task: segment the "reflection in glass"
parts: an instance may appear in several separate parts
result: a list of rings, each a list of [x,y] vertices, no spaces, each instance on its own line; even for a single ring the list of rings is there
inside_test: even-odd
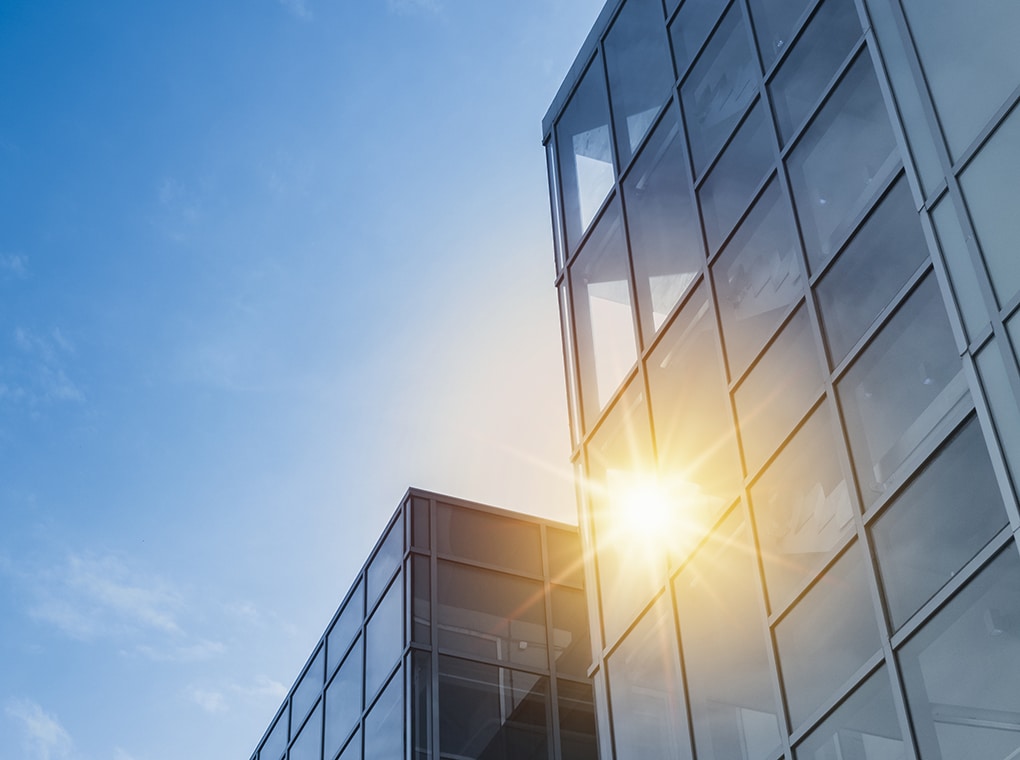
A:
[[[266,738],[259,752],[259,760],[278,760],[283,756],[288,742],[289,714],[286,705]]]
[[[361,760],[362,756],[362,744],[360,730],[354,734],[354,735],[337,760]]]
[[[412,497],[411,502],[410,518],[412,529],[411,545],[415,547],[428,550],[429,546],[429,503],[427,499],[416,497]]]
[[[993,418],[993,423],[1009,469],[1015,483],[1020,481],[1020,412],[1012,388],[1006,363],[1014,361],[1009,348],[993,337],[978,353],[976,357],[977,368]],[[1007,324],[1007,330],[1015,345],[1020,346],[1020,323],[1016,314]]]
[[[739,512],[735,512],[716,530],[674,582],[696,751],[700,760],[765,760],[780,747],[779,725],[767,652],[766,633],[762,625],[760,584],[754,550],[750,542],[746,523]]]
[[[908,756],[904,746],[886,670],[883,666],[855,690],[848,699],[810,733],[795,749],[795,760],[905,760]]]
[[[391,680],[365,719],[364,732],[364,747],[365,755],[372,760],[403,760],[403,708],[402,679],[399,671]]]
[[[833,365],[840,362],[928,256],[928,250],[905,176],[901,177],[843,251],[817,287],[818,303]]]
[[[814,575],[844,538],[854,530],[850,497],[837,455],[839,444],[834,436],[830,406],[826,400],[808,419],[751,488],[750,493],[771,609],[775,613],[786,607],[800,588]]]
[[[367,604],[371,607],[387,585],[393,574],[400,566],[403,554],[403,529],[399,519],[391,528],[379,547],[367,570],[367,589],[368,593]]]
[[[288,760],[320,760],[321,756],[322,724],[322,707],[321,702],[301,729],[289,751]]]
[[[895,628],[899,627],[964,566],[1008,522],[986,447],[977,420],[972,418],[947,444],[882,514],[872,527],[875,548],[891,620]]]
[[[883,182],[898,166],[899,158],[895,139],[870,59],[865,51],[860,54],[801,138],[788,158],[789,175],[811,267],[814,272],[833,254],[850,231],[851,224],[864,212]]]
[[[644,335],[653,335],[701,270],[704,258],[700,227],[690,191],[683,155],[682,140],[675,110],[671,109],[656,128],[625,180],[623,190],[637,291],[638,310]]]
[[[399,657],[403,647],[402,585],[398,580],[392,584],[366,625],[365,654],[365,693],[367,699],[371,699]]]
[[[570,100],[555,128],[561,185],[564,219],[568,251],[572,252],[613,186],[614,176],[608,98],[601,59],[596,55]]]
[[[788,45],[798,25],[805,8],[810,4],[808,0],[749,0],[759,48],[764,66],[769,68]]]
[[[411,757],[415,760],[432,760],[432,740],[431,736],[432,714],[432,691],[431,658],[430,652],[411,650],[407,665],[410,669],[410,731]]]
[[[773,165],[772,141],[762,105],[756,105],[740,128],[698,191],[709,251],[714,252],[725,239],[750,203],[756,190]]]
[[[599,412],[613,394],[634,363],[637,354],[626,243],[624,239],[619,201],[610,206],[570,269],[572,302],[575,321],[583,410],[586,429],[591,427]]]
[[[683,719],[684,709],[679,661],[674,633],[672,613],[667,596],[661,596],[607,660],[611,710],[617,760],[648,760],[652,758],[690,758],[690,750]]]
[[[451,555],[478,562],[501,567],[537,576],[542,576],[542,559],[539,526],[535,524],[517,521],[500,516],[438,503],[437,508],[437,547],[440,554]]]
[[[515,760],[519,758],[545,758],[548,752],[548,679],[520,671],[442,656],[439,660],[439,725],[440,750],[443,755],[481,760]]]
[[[865,506],[873,504],[899,474],[900,467],[927,441],[938,423],[970,397],[943,304],[934,277],[929,275],[858,358],[837,386],[844,411],[851,448]]]
[[[735,404],[741,432],[747,471],[752,474],[759,468],[811,406],[822,386],[823,378],[807,313],[802,307],[788,323],[743,381],[735,393]]]
[[[543,586],[540,582],[441,560],[438,565],[438,642],[441,649],[455,650],[468,655],[523,664],[540,669],[548,669]]]
[[[574,586],[580,588],[584,583],[583,563],[580,537],[577,532],[566,531],[548,527],[546,533],[549,564],[549,574],[552,582]]]
[[[797,299],[803,294],[805,281],[790,210],[776,181],[772,181],[712,267],[713,275],[731,377],[739,377]]]
[[[332,757],[357,723],[362,711],[362,685],[363,677],[362,651],[360,639],[345,660],[326,690],[325,699],[325,748],[327,757]]]
[[[816,584],[777,625],[775,634],[791,723],[795,727],[832,699],[839,687],[880,649],[879,631],[867,584],[867,578],[861,546],[855,543],[822,577]]]
[[[431,597],[429,561],[429,557],[418,555],[411,555],[409,572],[411,608],[410,637],[412,641],[428,645],[431,641]]]
[[[324,679],[324,654],[321,648],[317,650],[313,660],[295,688],[291,700],[292,719],[296,723],[300,723],[315,702],[322,690]]]
[[[360,577],[350,594],[347,602],[327,636],[327,648],[328,662],[327,673],[331,674],[344,656],[350,643],[360,630],[364,615],[364,596],[362,583]]]
[[[974,758],[1011,758],[1020,755],[1020,627],[1020,563],[1013,542],[902,648],[899,658],[911,716],[916,726],[916,737],[921,756],[951,760]]]
[[[681,93],[692,157],[696,174],[700,175],[723,144],[758,91],[760,74],[750,47],[744,20],[738,4],[734,4],[717,28],[706,48],[682,86]]]
[[[677,71],[682,76],[701,48],[719,17],[722,5],[716,0],[685,0],[681,9],[669,28]]]
[[[591,649],[587,609],[584,591],[553,585],[551,589],[552,623],[552,646],[558,674],[586,678],[588,668],[591,663]]]
[[[590,684],[563,680],[558,680],[557,684],[561,753],[562,760],[590,760],[597,757],[595,719],[592,688]]]
[[[951,196],[946,195],[936,205],[931,215],[943,254],[943,259],[946,265],[966,332],[972,338],[990,322],[988,308],[985,303],[974,262],[969,251],[964,233]]]
[[[660,0],[627,0],[607,35],[604,46],[619,154],[621,166],[625,165],[648,130],[668,96],[673,77],[670,65],[667,40],[663,32],[663,12]]]

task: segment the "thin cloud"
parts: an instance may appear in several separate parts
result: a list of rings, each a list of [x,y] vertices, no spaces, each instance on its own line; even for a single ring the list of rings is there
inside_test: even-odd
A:
[[[437,14],[442,11],[442,6],[439,0],[386,0],[386,5],[389,12],[401,15],[405,15],[415,13],[428,13]]]
[[[249,685],[231,684],[230,689],[236,693],[245,697],[261,699],[267,697],[277,700],[284,698],[288,694],[288,689],[286,685],[267,676],[261,674],[256,676],[253,682]]]
[[[225,712],[229,709],[225,696],[219,691],[204,689],[196,687],[191,687],[188,691],[188,695],[191,700],[207,713],[214,714]]]
[[[306,4],[305,0],[278,0],[280,5],[294,16],[302,20],[311,20],[312,14]]]
[[[19,279],[24,279],[28,274],[28,260],[24,255],[16,254],[8,254],[0,253],[0,272]]]
[[[5,714],[21,726],[23,756],[25,760],[59,760],[71,758],[74,751],[74,744],[70,736],[55,716],[44,711],[40,705],[30,699],[12,699],[5,704]]]
[[[13,330],[12,337],[17,353],[17,360],[12,360],[5,373],[10,376],[0,381],[0,398],[25,402],[36,406],[42,403],[63,402],[81,402],[85,400],[84,392],[68,376],[67,364],[76,354],[74,346],[58,327],[53,328],[47,333],[40,333],[19,325]]]
[[[184,663],[208,660],[225,652],[226,648],[221,642],[204,639],[191,644],[181,645],[151,646],[147,644],[137,645],[131,652],[156,662],[165,662]]]

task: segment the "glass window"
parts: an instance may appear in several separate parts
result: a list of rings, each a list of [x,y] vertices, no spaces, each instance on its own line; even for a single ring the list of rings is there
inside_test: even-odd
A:
[[[1001,306],[1005,305],[1020,289],[1020,258],[1017,254],[1016,242],[1020,237],[1020,222],[1014,201],[1020,194],[1020,141],[1020,109],[1014,109],[976,156],[961,175],[960,182],[995,292]],[[1016,11],[1016,23],[1020,23],[1020,11]],[[1016,58],[1014,45],[1011,57]],[[988,5],[984,1],[977,5]]]
[[[696,174],[701,174],[721,147],[758,91],[760,74],[752,52],[743,17],[738,4],[734,4],[717,28],[704,52],[698,59],[681,89],[689,142]]]
[[[431,596],[429,558],[421,555],[412,555],[410,560],[408,576],[410,580],[411,617],[409,634],[412,641],[423,644],[429,644],[431,640]]]
[[[927,758],[1006,758],[1020,755],[1020,639],[1020,562],[1013,542],[903,647],[900,654],[901,670],[920,754]]]
[[[365,694],[369,699],[373,696],[400,656],[403,646],[402,586],[398,579],[392,584],[367,623],[365,645]]]
[[[361,760],[362,756],[362,744],[360,730],[354,734],[354,735],[337,760]]]
[[[475,656],[518,663],[541,669],[548,669],[545,608],[543,587],[540,582],[441,560],[438,565],[438,643],[441,648]]]
[[[755,192],[773,165],[772,142],[762,106],[757,104],[698,190],[707,241],[710,253],[717,250],[744,213],[754,196]]]
[[[442,656],[439,660],[439,725],[440,750],[444,757],[487,758],[494,760],[510,760],[514,758],[545,758],[548,752],[548,679],[520,671]]]
[[[957,158],[965,151],[996,110],[1011,96],[1020,80],[1020,58],[1016,54],[1016,33],[1020,26],[1020,4],[1000,0],[949,0],[939,4],[938,13],[932,13],[930,4],[924,0],[904,0],[903,5],[933,99],[952,154]]]
[[[551,586],[552,626],[552,646],[558,674],[586,678],[588,668],[591,663],[591,648],[589,630],[589,622],[584,592],[559,586]]]
[[[948,272],[960,311],[965,329],[972,338],[988,325],[990,320],[974,262],[967,245],[966,239],[950,195],[946,195],[935,207],[931,215]]]
[[[750,0],[750,7],[762,60],[766,68],[770,67],[788,45],[806,8],[810,4],[810,0]]]
[[[411,522],[412,530],[411,543],[414,547],[428,550],[430,544],[429,531],[429,503],[427,499],[416,497],[411,498]]]
[[[607,663],[616,755],[617,760],[647,760],[651,758],[687,758],[691,757],[686,727],[682,718],[685,711],[677,646],[674,634],[673,617],[667,596],[661,596],[608,659]]]
[[[365,755],[373,760],[404,760],[403,745],[403,706],[402,679],[399,671],[393,677],[365,719],[364,734]]]
[[[851,694],[849,698],[808,735],[795,749],[795,760],[840,760],[847,757],[856,760],[904,760],[908,755],[903,743],[897,713],[893,703],[888,674],[883,666],[871,676]]]
[[[350,643],[360,630],[364,615],[364,598],[362,582],[359,578],[348,598],[347,602],[327,636],[328,673],[332,673],[345,654]]]
[[[826,400],[807,420],[750,490],[754,518],[757,530],[771,611],[778,612],[787,606],[793,597],[830,557],[832,552],[854,528],[851,501],[838,456],[841,446],[836,438],[829,404]]]
[[[565,277],[558,288],[558,295],[561,331],[561,350],[564,357],[564,364],[567,400],[571,437],[571,445],[575,447],[581,439],[581,413],[579,405],[579,390],[575,365],[575,346],[573,326],[573,317],[570,307],[569,282]]]
[[[574,314],[584,420],[586,429],[590,429],[602,408],[612,396],[634,363],[637,353],[626,242],[624,237],[619,203],[615,202],[604,215],[570,270],[572,305]]]
[[[735,401],[748,473],[755,472],[810,408],[822,387],[823,377],[809,320],[806,312],[802,307],[793,317],[742,382],[735,394]]]
[[[832,699],[838,689],[880,649],[879,632],[869,590],[863,555],[859,544],[854,544],[822,577],[781,621],[776,628],[776,640],[791,723],[795,727]]]
[[[934,277],[929,275],[858,358],[836,387],[844,410],[852,453],[865,507],[874,503],[897,478],[901,467],[928,439],[937,425],[962,403],[969,403],[969,393],[943,304]]]
[[[769,86],[780,135],[784,142],[790,138],[814,108],[862,33],[860,22],[852,0],[826,0],[810,22],[791,53],[786,59]]]
[[[699,760],[765,760],[780,748],[780,733],[768,655],[760,583],[755,554],[743,515],[736,511],[726,519],[674,581],[695,747]]]
[[[537,576],[543,575],[540,531],[536,524],[517,521],[501,516],[439,503],[437,507],[437,549],[442,554],[451,555],[478,562],[502,567]]]
[[[741,471],[733,420],[720,359],[717,330],[707,295],[707,286],[698,286],[648,360],[647,367],[659,461],[659,476],[664,495],[673,505],[681,521],[668,543],[675,562],[686,556],[694,544],[736,496],[741,486]]]
[[[973,418],[945,446],[873,524],[872,533],[891,621],[897,629],[964,566],[1008,521],[978,422]]]
[[[987,401],[992,414],[993,424],[1014,483],[1020,482],[1020,411],[1007,371],[1006,361],[1014,362],[1009,349],[993,337],[976,356],[977,370],[986,394]],[[1017,334],[1020,325],[1015,315],[1006,326],[1015,345],[1020,345],[1020,335]]]
[[[668,97],[674,78],[669,56],[668,44],[663,29],[664,23],[662,6],[660,0],[627,0],[606,36],[604,47],[620,162],[621,166],[625,165],[654,121],[656,116]]]
[[[555,128],[558,154],[565,228],[568,250],[573,251],[615,183],[608,99],[601,58],[596,56],[578,85]]]
[[[566,257],[564,251],[562,220],[560,209],[561,196],[559,186],[555,145],[555,139],[550,139],[546,147],[547,175],[549,187],[552,232],[557,274],[561,271],[564,265]]]
[[[286,704],[266,738],[259,752],[259,760],[278,760],[283,756],[288,742],[289,718],[288,705]]]
[[[427,652],[412,650],[408,658],[407,665],[410,669],[410,704],[409,709],[411,756],[414,760],[429,760],[433,759],[432,748],[432,693],[431,654]]]
[[[307,670],[294,690],[291,700],[292,717],[296,723],[302,721],[321,693],[324,681],[324,654],[322,648],[319,648]]]
[[[653,335],[700,272],[705,258],[697,213],[694,207],[683,155],[682,138],[674,109],[669,110],[657,127],[625,180],[623,190],[637,291],[638,310],[644,335]]]
[[[739,377],[803,292],[805,285],[799,247],[794,231],[791,212],[777,182],[772,181],[712,267],[713,275],[731,377]]]
[[[719,16],[722,4],[714,0],[686,0],[669,28],[677,71],[682,75],[693,60],[709,35]]]
[[[386,587],[394,572],[400,567],[403,555],[403,531],[400,519],[393,525],[380,545],[368,568],[367,575],[368,606],[371,607],[382,592]]]
[[[320,703],[304,725],[291,747],[288,756],[288,760],[320,760],[322,749],[321,745],[322,733],[322,707]]]
[[[596,745],[596,730],[592,688],[590,684],[563,680],[557,680],[559,722],[562,760],[589,760],[598,757]]]
[[[362,698],[363,667],[361,642],[360,639],[344,661],[341,667],[326,689],[325,698],[325,749],[327,757],[332,758],[357,723],[363,709]]]
[[[833,365],[837,365],[872,324],[882,309],[887,306],[921,264],[928,259],[928,249],[905,177],[901,176],[873,214],[868,219],[820,282],[817,289],[818,303]]]
[[[810,266],[815,272],[836,251],[849,232],[854,221],[862,215],[885,178],[898,166],[899,158],[895,138],[869,56],[864,52],[858,57],[788,157],[790,182],[802,228]]]
[[[577,531],[569,531],[548,527],[546,532],[549,563],[549,573],[552,580],[557,583],[566,584],[580,588],[584,585],[583,566],[583,556],[580,539]]]

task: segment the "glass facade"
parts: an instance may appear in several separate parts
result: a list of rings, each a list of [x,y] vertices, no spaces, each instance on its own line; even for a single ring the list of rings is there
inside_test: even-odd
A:
[[[585,760],[597,756],[593,688],[587,674],[591,661],[591,641],[584,589],[580,541],[577,528],[412,489],[396,512],[257,749],[251,760]]]
[[[1016,487],[1020,482],[1020,108],[1019,5],[993,0],[609,0],[542,124],[551,175],[556,274],[572,420],[588,598],[599,745],[602,758],[768,760],[883,760],[1020,757],[1020,520]],[[578,147],[597,144],[604,168],[587,213],[578,216]]]

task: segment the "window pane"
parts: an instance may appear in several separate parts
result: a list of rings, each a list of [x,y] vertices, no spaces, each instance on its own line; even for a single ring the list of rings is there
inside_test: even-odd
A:
[[[583,567],[583,557],[580,538],[576,531],[567,531],[549,527],[546,532],[549,563],[549,573],[552,581],[581,588],[584,582]]]
[[[889,683],[889,677],[884,666],[861,684],[841,706],[813,730],[795,750],[795,760],[840,760],[847,757],[856,760],[903,760],[907,757]]]
[[[965,329],[972,338],[990,323],[988,308],[985,303],[977,273],[979,265],[975,266],[951,196],[947,195],[935,207],[931,216],[960,310]]]
[[[850,497],[837,455],[840,445],[834,434],[829,402],[825,402],[811,416],[752,487],[750,493],[761,552],[771,610],[776,613],[787,606],[794,596],[825,562],[842,539],[854,530]]]
[[[320,703],[304,725],[291,747],[288,756],[288,760],[320,760],[322,750],[321,746],[322,732],[322,707]]]
[[[391,586],[367,623],[366,632],[365,694],[368,699],[372,698],[399,657],[403,648],[402,588],[398,578]]]
[[[891,621],[897,629],[967,563],[1008,522],[986,447],[977,421],[973,419],[947,443],[934,459],[896,499],[873,525],[872,532]]]
[[[1020,641],[1020,565],[1015,544],[1011,542],[1008,548],[989,565],[901,649],[901,671],[921,756],[954,760],[969,758],[1006,758],[1020,753]]]
[[[286,705],[259,751],[259,760],[279,760],[284,754],[288,741],[289,715]]]
[[[700,175],[728,137],[758,90],[760,74],[751,49],[744,20],[738,5],[734,5],[726,15],[682,86],[681,94],[695,171]]]
[[[418,548],[425,549],[429,549],[429,503],[427,499],[413,497],[411,503],[412,545]]]
[[[776,181],[772,181],[712,267],[730,372],[733,377],[739,377],[796,300],[803,294],[805,285],[799,247],[794,232],[791,212]]]
[[[325,696],[325,749],[328,757],[332,757],[355,726],[362,712],[362,686],[363,678],[362,649],[359,640],[327,688]]]
[[[817,289],[818,300],[833,365],[839,363],[922,263],[928,259],[928,250],[905,176],[901,177],[852,240],[831,269],[826,273]]]
[[[980,351],[976,357],[977,368],[993,418],[993,424],[1014,483],[1020,482],[1020,409],[1013,391],[1006,363],[1014,361],[1009,348],[993,337]],[[1020,335],[1016,334],[1020,325],[1015,315],[1006,326],[1015,345],[1020,346]]]
[[[626,243],[624,238],[619,202],[610,207],[571,267],[572,303],[575,320],[578,360],[580,368],[582,401],[586,429],[590,429],[602,408],[611,397],[634,363],[637,354]]]
[[[700,760],[764,760],[780,747],[780,733],[767,648],[760,583],[754,549],[750,543],[746,524],[739,513],[734,513],[718,528],[674,582],[696,751]]]
[[[373,760],[403,760],[403,707],[402,678],[399,671],[391,680],[376,703],[366,717],[364,733],[365,755]]]
[[[352,738],[337,760],[361,760],[362,756],[362,744],[360,730]]]
[[[699,222],[694,208],[683,154],[682,141],[675,110],[671,109],[657,127],[626,179],[623,188],[642,328],[646,335],[653,335],[701,270],[704,258]]]
[[[439,503],[437,507],[437,545],[440,553],[514,570],[537,576],[542,576],[542,559],[539,527],[535,524],[521,522],[496,515]]]
[[[858,358],[837,387],[844,410],[852,453],[865,507],[870,506],[900,474],[899,469],[929,437],[933,430],[959,404],[970,399],[946,314],[934,277],[929,276],[911,296]]]
[[[755,472],[808,410],[821,389],[823,378],[816,348],[806,311],[801,307],[737,389],[735,401],[748,473]]]
[[[590,760],[597,757],[595,717],[591,684],[559,680],[557,686],[562,760]]]
[[[614,180],[614,170],[610,130],[608,98],[601,60],[597,55],[570,100],[555,128],[560,172],[564,219],[568,249],[573,252],[581,237],[612,188]]]
[[[360,577],[354,587],[345,606],[327,636],[328,673],[332,673],[345,654],[350,643],[360,630],[364,614],[364,595]]]
[[[698,191],[709,251],[714,253],[730,232],[752,200],[754,193],[773,165],[772,140],[763,109],[759,103],[754,109],[740,128]]]
[[[810,0],[749,0],[759,47],[764,65],[768,69],[787,46],[797,27],[800,19]]]
[[[423,644],[431,644],[431,598],[429,558],[421,555],[412,555],[408,574],[411,581],[410,597],[411,601],[411,614],[410,637],[412,641]]]
[[[557,673],[585,679],[592,660],[587,609],[584,591],[557,586],[551,586],[552,619],[553,626],[552,643]]]
[[[625,165],[650,127],[669,94],[670,86],[674,80],[664,28],[663,10],[660,0],[628,0],[612,25],[605,41],[605,53],[620,162]]]
[[[393,574],[400,566],[403,554],[403,531],[400,519],[392,526],[368,568],[367,575],[368,606],[371,607],[387,585]]]
[[[293,721],[298,724],[302,721],[322,691],[324,680],[324,663],[323,651],[320,647],[314,658],[300,682],[295,689],[291,699]]]
[[[682,75],[693,60],[710,33],[719,16],[722,4],[714,0],[685,0],[681,9],[669,28],[677,71]]]
[[[880,649],[879,632],[868,587],[864,560],[859,543],[855,544],[839,559],[783,619],[776,628],[776,639],[791,723],[795,727],[833,698],[838,688]]]
[[[679,661],[673,625],[673,618],[667,596],[662,596],[610,656],[607,662],[616,754],[617,760],[647,760],[651,758],[690,758],[690,752],[686,729],[682,717],[684,710]]]
[[[440,749],[444,756],[498,760],[514,760],[518,758],[545,758],[548,752],[548,679],[519,671],[448,657],[439,657]]]
[[[438,563],[438,643],[440,647],[490,659],[514,662],[542,669],[548,668],[544,598],[541,582],[444,561]]]
[[[817,270],[837,249],[850,230],[852,223],[866,210],[883,179],[898,167],[899,157],[894,136],[870,59],[866,52],[858,57],[789,156],[788,165],[791,185],[800,219],[811,269]]]
[[[412,760],[432,760],[432,694],[431,653],[412,650],[407,666],[411,668],[411,690],[409,711],[411,754]]]

